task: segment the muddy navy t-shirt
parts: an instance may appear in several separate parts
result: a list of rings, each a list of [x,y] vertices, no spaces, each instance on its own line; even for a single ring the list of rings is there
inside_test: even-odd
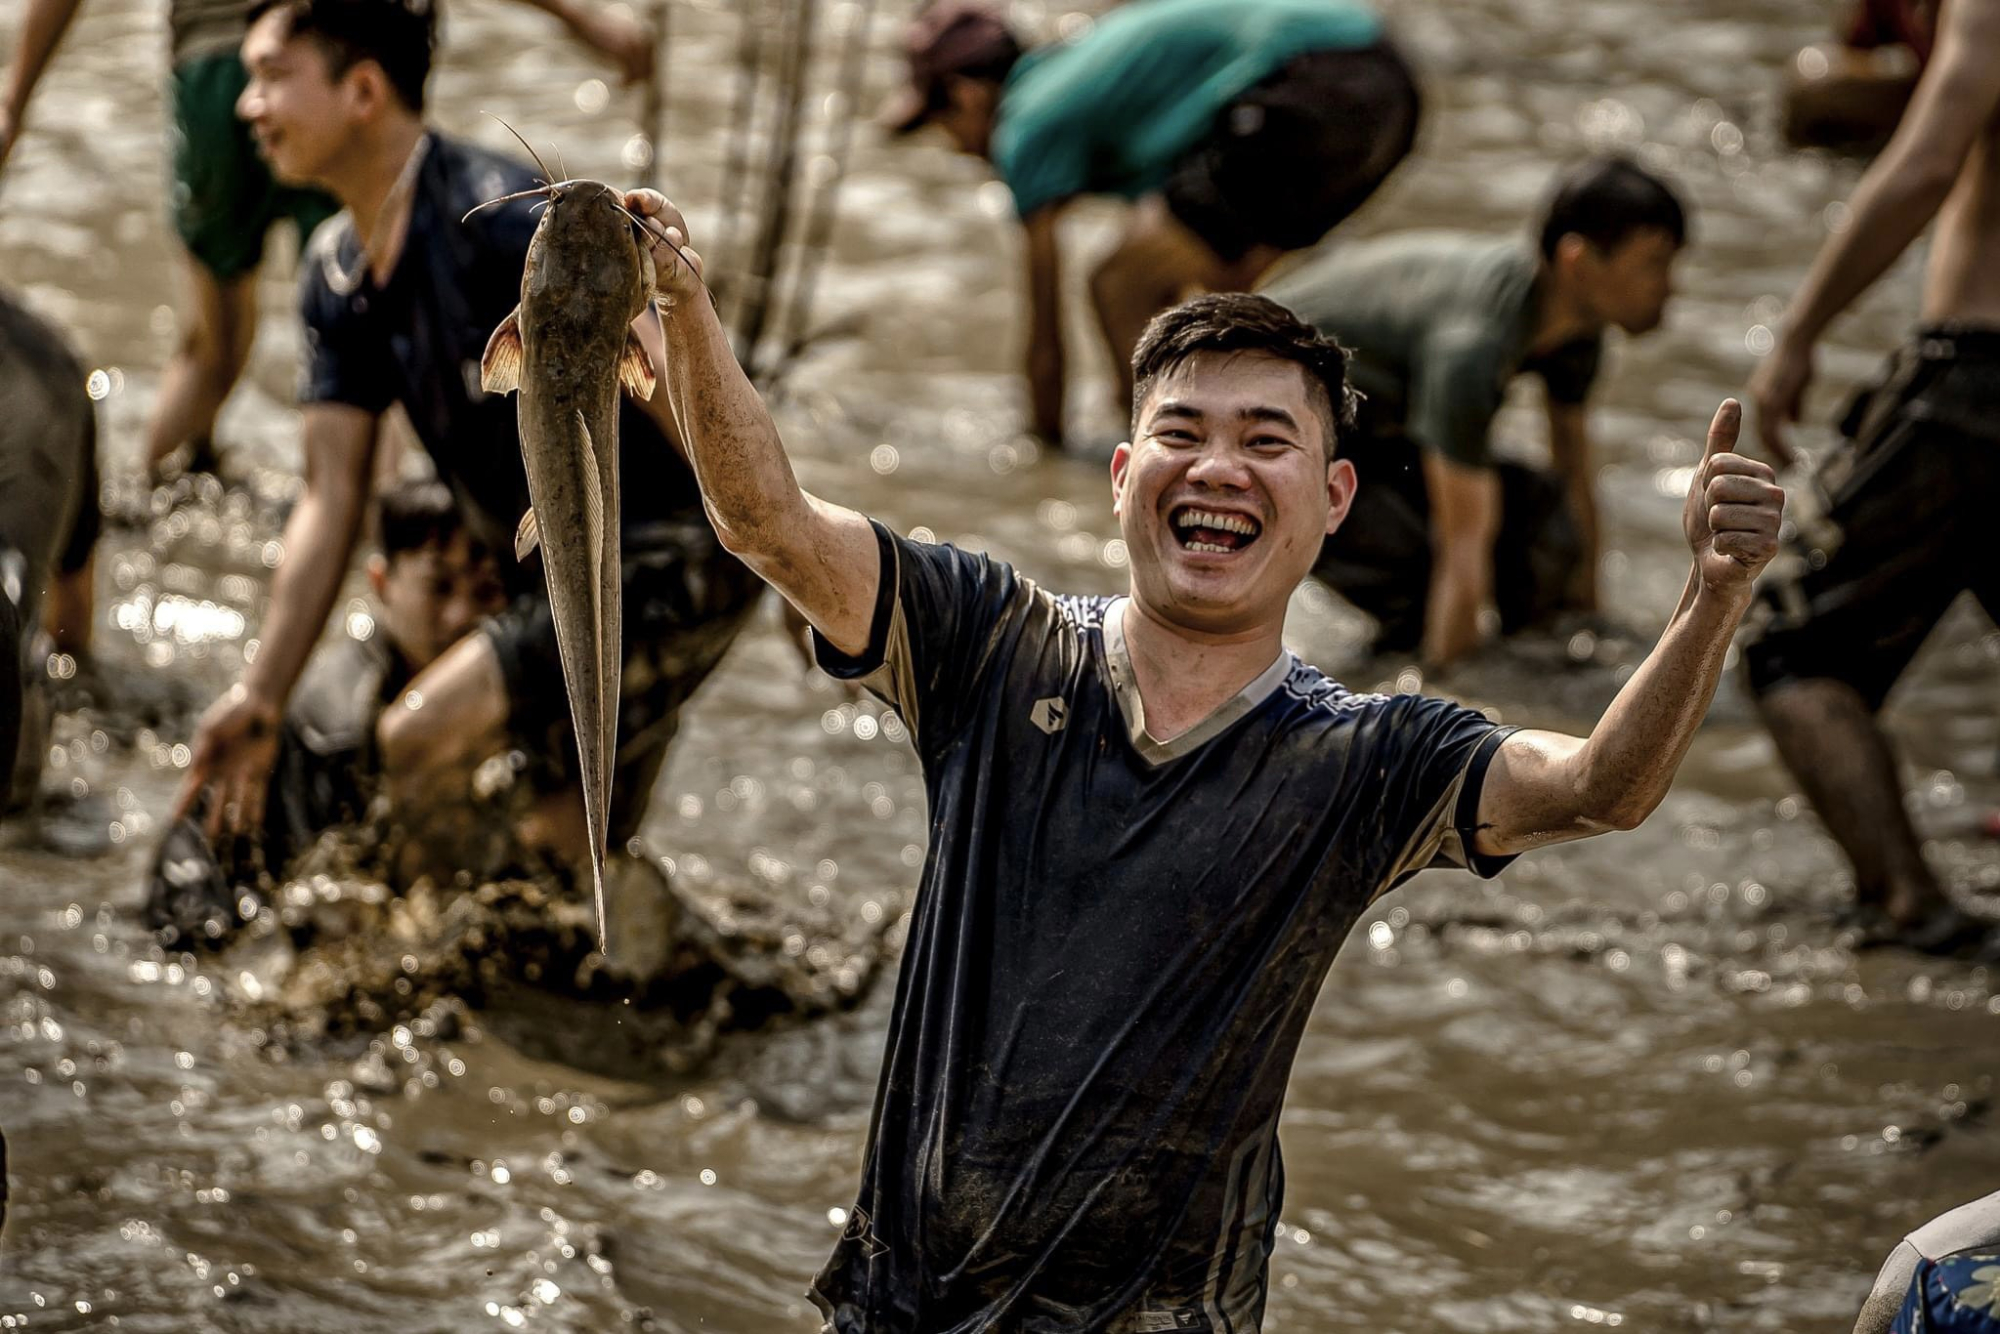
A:
[[[1352,694],[1287,653],[1209,719],[1167,744],[1148,735],[1122,632],[1123,599],[1053,596],[997,561],[880,531],[882,579],[868,650],[857,660],[819,644],[828,671],[865,681],[903,714],[925,767],[932,840],[909,932],[857,1206],[814,1291],[836,1334],[1053,1334],[1057,1331],[1256,1330],[1283,1185],[1275,1130],[1296,1048],[1323,977],[1358,914],[1381,892],[1426,865],[1467,865],[1491,875],[1505,860],[1470,857],[1471,825],[1487,763],[1505,733],[1477,713],[1433,698]]]
[[[529,500],[514,396],[488,393],[480,386],[480,361],[491,333],[519,301],[527,250],[538,220],[534,199],[522,199],[464,216],[483,202],[536,185],[530,169],[497,154],[432,133],[414,183],[407,239],[389,280],[378,286],[368,273],[348,214],[316,230],[301,272],[301,304],[308,342],[300,400],[349,405],[377,414],[399,401],[442,480],[454,489],[482,541],[506,551]],[[646,532],[657,522],[700,516],[699,494],[691,471],[649,416],[626,395],[620,395],[619,457],[625,550],[644,548]],[[543,581],[527,566],[503,561],[508,577],[540,590]]]

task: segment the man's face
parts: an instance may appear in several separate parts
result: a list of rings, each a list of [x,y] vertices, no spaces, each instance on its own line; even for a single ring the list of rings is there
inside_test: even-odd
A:
[[[1680,248],[1666,230],[1653,227],[1641,227],[1607,251],[1599,251],[1585,243],[1579,275],[1597,315],[1604,322],[1634,335],[1649,332],[1660,324],[1673,289],[1673,267]]]
[[[363,102],[353,70],[335,80],[323,50],[309,38],[293,38],[289,32],[290,16],[281,9],[263,14],[247,33],[240,53],[250,79],[236,104],[237,116],[249,124],[260,151],[276,177],[286,182],[324,184],[352,145]]]
[[[1329,462],[1325,428],[1308,392],[1306,372],[1295,363],[1260,353],[1199,353],[1159,379],[1138,408],[1133,442],[1119,445],[1112,459],[1114,506],[1130,561],[1133,596],[1149,613],[1173,625],[1208,634],[1242,633],[1282,622],[1290,595],[1318,558],[1324,537],[1342,521],[1356,489],[1354,469],[1345,459]]]
[[[461,530],[444,543],[433,543],[386,559],[378,555],[369,565],[370,579],[382,606],[382,628],[413,670],[421,670],[486,617],[500,611],[507,601],[497,560]]]

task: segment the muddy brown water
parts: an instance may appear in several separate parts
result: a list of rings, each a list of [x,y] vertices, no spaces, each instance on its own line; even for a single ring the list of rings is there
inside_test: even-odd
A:
[[[12,1151],[13,1201],[0,1258],[0,1328],[265,1331],[655,1328],[745,1334],[814,1327],[803,1292],[850,1201],[886,1018],[886,986],[855,1014],[727,1045],[700,1073],[672,1078],[600,1059],[621,1017],[556,1008],[455,1033],[275,1052],[233,999],[256,980],[159,952],[135,922],[144,865],[184,760],[189,708],[232,676],[261,616],[270,515],[230,499],[116,538],[100,564],[103,668],[127,717],[64,716],[52,781],[86,795],[61,844],[9,830],[0,854],[0,1110]],[[2000,1183],[2000,1133],[1991,1110],[2000,1003],[1987,970],[1847,947],[1834,916],[1846,889],[1838,857],[1786,782],[1732,682],[1665,807],[1639,832],[1529,856],[1494,884],[1427,875],[1369,913],[1329,978],[1301,1053],[1283,1128],[1289,1182],[1269,1330],[1844,1330],[1882,1254],[1912,1224]],[[1654,4],[1404,0],[1393,13],[1428,78],[1423,151],[1352,226],[1356,233],[1422,223],[1505,230],[1531,211],[1556,158],[1621,145],[1673,171],[1695,208],[1695,240],[1665,329],[1615,350],[1598,409],[1613,605],[1648,637],[1679,591],[1678,495],[1717,397],[1735,387],[1858,173],[1852,162],[1786,153],[1776,139],[1775,89],[1787,55],[1828,23],[1818,0]],[[864,134],[821,288],[823,309],[851,322],[808,353],[780,404],[805,483],[903,525],[990,548],[1057,586],[1109,590],[1120,580],[1101,460],[1039,457],[1015,435],[1016,238],[982,169],[935,144],[885,145]],[[646,834],[693,887],[761,880],[873,921],[905,912],[926,832],[919,772],[878,709],[801,675],[767,613],[699,698],[656,794]],[[101,381],[108,448],[128,463],[174,327],[159,95],[164,20],[154,0],[100,0],[79,19],[0,187],[0,278],[68,327]],[[434,107],[442,125],[501,146],[489,108],[564,151],[572,172],[618,178],[637,105],[528,9],[453,0]],[[1957,893],[1988,906],[2000,859],[1975,823],[1999,799],[1991,626],[1961,610],[1894,701],[1919,817]],[[714,233],[738,28],[726,4],[676,6],[669,178],[702,237]],[[266,327],[221,434],[275,496],[297,460],[288,264],[265,280]],[[1453,687],[1515,718],[1584,728],[1615,682],[1615,663],[1566,668],[1567,644],[1470,670]],[[1919,267],[1911,257],[1886,277],[1826,349],[1820,418],[1912,318]],[[1353,665],[1359,620],[1306,592],[1291,622],[1296,647],[1331,668]],[[872,24],[866,98],[892,84],[898,3]],[[1116,438],[1099,364],[1078,408],[1099,439]],[[1068,228],[1081,251],[1103,245],[1116,212],[1090,207]],[[1534,448],[1534,411],[1521,404],[1505,430]],[[828,44],[863,10],[828,6]],[[19,27],[22,0],[0,0],[0,32]],[[1053,31],[1065,13],[1038,4],[1025,16]],[[814,96],[815,134],[839,107]]]

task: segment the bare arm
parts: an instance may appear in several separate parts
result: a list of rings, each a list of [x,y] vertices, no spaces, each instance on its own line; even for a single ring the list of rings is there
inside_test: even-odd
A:
[[[344,405],[314,404],[304,410],[304,493],[287,521],[282,540],[285,555],[274,576],[257,656],[246,668],[243,679],[205,712],[197,730],[188,776],[179,799],[176,815],[185,814],[204,787],[214,787],[218,797],[209,810],[209,832],[254,830],[261,824],[266,783],[275,757],[277,729],[285,704],[326,624],[344,578],[361,525],[369,488],[378,417]]]
[[[1428,668],[1444,667],[1478,645],[1478,618],[1489,597],[1492,572],[1492,549],[1499,522],[1500,503],[1497,475],[1490,469],[1467,467],[1448,460],[1433,448],[1420,451],[1431,505],[1432,565],[1421,659]]]
[[[0,94],[0,167],[4,164],[24,122],[28,106],[34,90],[67,27],[80,6],[81,0],[28,0],[14,59],[10,67],[4,94]]]
[[[1768,466],[1731,452],[1740,426],[1740,407],[1732,400],[1724,402],[1711,425],[1705,454],[1684,508],[1684,528],[1695,559],[1686,590],[1659,642],[1586,739],[1541,731],[1516,732],[1497,751],[1481,792],[1475,850],[1484,855],[1501,855],[1638,825],[1661,801],[1711,702],[1731,639],[1750,601],[1753,579],[1775,554],[1784,498]]]
[[[1061,317],[1057,224],[1059,206],[1051,205],[1038,210],[1024,220],[1026,237],[1028,322],[1025,363],[1030,399],[1031,429],[1051,444],[1061,444],[1066,372]]]
[[[1584,405],[1562,403],[1547,401],[1551,457],[1556,469],[1563,478],[1570,510],[1578,530],[1582,550],[1576,573],[1566,601],[1569,607],[1594,612],[1597,607],[1597,580],[1601,547],[1594,477],[1594,456],[1587,430],[1587,413]]]
[[[663,229],[668,240],[654,250],[660,288],[669,304],[664,316],[668,353],[661,385],[680,442],[696,474],[708,515],[724,545],[779,590],[835,648],[856,656],[867,649],[879,579],[879,556],[873,528],[862,514],[815,498],[800,488],[769,413],[735,359],[726,334],[699,278],[699,256],[685,247],[686,223],[674,206],[654,191],[637,191],[627,196],[627,206]]]
[[[654,72],[655,45],[653,36],[646,28],[627,17],[591,0],[522,0],[527,4],[557,18],[579,40],[618,67],[625,82],[629,84],[645,80]]]
[[[1825,241],[1787,313],[1778,344],[1759,367],[1749,389],[1759,413],[1759,434],[1775,458],[1788,462],[1792,455],[1783,438],[1782,424],[1797,420],[1802,395],[1812,376],[1812,350],[1830,322],[1866,290],[1924,230],[1948,197],[1970,151],[2000,103],[2000,0],[1955,0],[1943,6],[1938,43],[1907,110],[1889,144],[1864,175],[1851,200],[1849,225]]]

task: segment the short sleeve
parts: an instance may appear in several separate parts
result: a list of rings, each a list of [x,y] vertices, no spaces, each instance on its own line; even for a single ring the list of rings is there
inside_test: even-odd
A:
[[[1025,597],[1025,589],[1010,566],[947,544],[924,543],[896,535],[874,522],[882,566],[867,648],[858,656],[847,655],[814,633],[817,663],[835,678],[860,682],[898,710],[911,731],[921,754],[936,754],[976,710],[1007,628]]]
[[[1492,420],[1501,404],[1510,367],[1503,365],[1493,338],[1481,329],[1459,328],[1435,332],[1414,352],[1406,431],[1419,444],[1436,450],[1463,466],[1484,468],[1491,464],[1489,433]]]
[[[1490,878],[1513,860],[1512,856],[1486,857],[1473,852],[1480,796],[1493,755],[1516,728],[1497,726],[1479,712],[1445,700],[1401,694],[1390,699],[1374,725],[1378,731],[1371,776],[1380,804],[1380,838],[1391,857],[1379,881],[1379,894],[1419,871],[1434,867],[1457,867]]]
[[[1564,344],[1537,360],[1532,368],[1544,381],[1548,400],[1555,404],[1580,405],[1586,401],[1598,373],[1602,354],[1602,341],[1592,336]]]
[[[342,295],[335,291],[327,267],[337,259],[339,237],[348,233],[344,222],[324,226],[301,267],[300,308],[305,330],[305,347],[299,395],[302,404],[325,403],[348,405],[374,413],[383,412],[394,401],[396,378],[391,372],[386,348],[372,331],[367,315],[365,294]]]

